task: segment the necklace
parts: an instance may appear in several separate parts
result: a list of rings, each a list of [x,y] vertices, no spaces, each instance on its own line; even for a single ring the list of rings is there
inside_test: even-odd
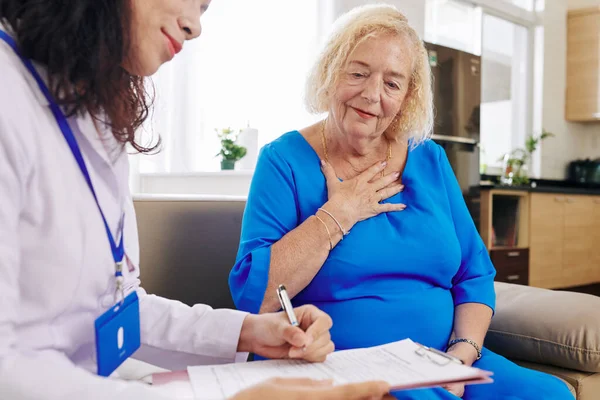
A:
[[[329,163],[328,153],[325,135],[325,127],[327,119],[325,119],[322,124],[321,131],[321,137],[323,150],[325,158],[325,161]],[[386,161],[389,163],[389,162],[392,157],[392,152],[391,145],[390,141],[386,138],[386,140],[388,144]],[[386,168],[384,166],[384,168],[381,172],[381,177],[384,177]]]

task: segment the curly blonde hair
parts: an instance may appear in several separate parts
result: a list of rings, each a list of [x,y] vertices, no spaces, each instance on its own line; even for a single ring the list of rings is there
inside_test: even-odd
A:
[[[433,126],[433,101],[431,75],[427,52],[423,43],[414,29],[409,25],[406,17],[392,5],[380,5],[366,5],[355,8],[339,18],[334,25],[333,32],[315,63],[307,80],[305,101],[308,111],[315,114],[328,112],[332,97],[346,63],[354,50],[367,39],[381,35],[392,35],[406,39],[413,58],[412,72],[407,93],[398,116],[386,130],[386,135],[392,140],[406,135],[413,139],[413,144],[418,145],[430,137]]]

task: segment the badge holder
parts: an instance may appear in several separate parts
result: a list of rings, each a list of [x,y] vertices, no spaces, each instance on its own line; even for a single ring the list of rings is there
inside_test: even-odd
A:
[[[117,280],[116,305],[112,307],[98,318],[95,322],[96,350],[97,364],[98,369],[97,375],[106,377],[113,373],[118,367],[140,347],[140,322],[139,299],[135,291],[125,297],[121,285],[122,275],[118,275]],[[117,274],[122,271],[118,269],[123,266],[120,262],[117,266]]]

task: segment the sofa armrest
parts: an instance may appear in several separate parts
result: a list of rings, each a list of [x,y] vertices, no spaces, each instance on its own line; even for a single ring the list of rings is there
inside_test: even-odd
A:
[[[589,372],[600,372],[600,297],[585,294],[563,291],[556,291],[506,283],[495,282],[497,301],[496,312],[485,340],[485,346],[495,352],[509,358]]]

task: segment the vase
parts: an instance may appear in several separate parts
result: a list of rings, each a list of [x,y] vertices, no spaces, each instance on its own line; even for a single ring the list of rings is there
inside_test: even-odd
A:
[[[235,161],[231,160],[222,160],[221,163],[221,170],[233,170],[235,166]]]
[[[248,127],[241,131],[237,139],[237,144],[245,147],[247,151],[246,155],[242,159],[238,161],[237,165],[238,169],[243,170],[254,170],[257,161],[258,153],[258,130]]]

